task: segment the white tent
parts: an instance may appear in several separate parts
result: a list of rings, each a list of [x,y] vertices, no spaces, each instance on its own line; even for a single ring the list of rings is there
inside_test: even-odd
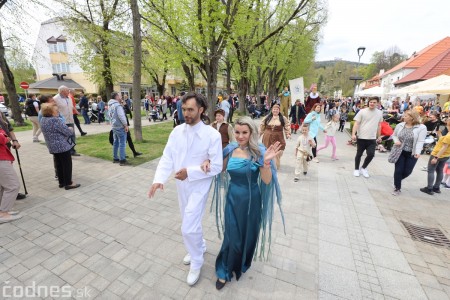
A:
[[[446,75],[440,75],[430,79],[410,85],[400,89],[393,91],[389,93],[390,95],[411,94],[424,94],[428,93],[441,94],[450,94],[450,76]]]
[[[359,96],[382,96],[384,92],[383,88],[379,86],[376,86],[371,88],[359,91],[356,93],[358,97]]]

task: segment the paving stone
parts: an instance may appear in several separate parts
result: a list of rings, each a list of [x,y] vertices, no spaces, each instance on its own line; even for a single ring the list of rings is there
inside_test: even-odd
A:
[[[428,287],[424,287],[424,290],[429,300],[446,300],[450,299],[448,295],[443,291],[439,289],[436,289]]]
[[[319,257],[319,261],[321,261],[341,267],[346,268],[353,271],[356,271],[355,263],[353,257],[352,251],[350,248],[336,244],[323,241],[321,241],[320,244]]]
[[[30,269],[41,263],[53,255],[51,253],[45,250],[42,250],[32,255],[27,259],[22,262],[22,263],[26,268]]]
[[[429,267],[432,271],[437,277],[441,277],[446,279],[450,279],[450,271],[447,267],[443,267],[431,264],[429,264]]]
[[[426,296],[422,288],[415,277],[408,274],[402,273],[392,270],[380,267],[376,267],[376,272],[377,272],[381,287],[384,294],[395,298],[404,299],[426,299]]]
[[[73,286],[74,285],[82,278],[87,275],[90,271],[86,268],[78,264],[75,264],[74,266],[66,271],[60,275],[61,278]]]
[[[121,281],[116,280],[110,284],[107,289],[108,290],[115,294],[115,295],[120,296],[124,293],[129,289],[129,286],[121,282]]]
[[[370,244],[369,245],[370,251],[372,259],[374,265],[392,269],[401,272],[412,275],[413,273],[411,268],[401,252],[396,250],[391,249]]]
[[[68,270],[74,266],[77,265],[76,262],[70,259],[67,259],[55,267],[52,271],[53,272],[58,275],[60,275]]]
[[[11,268],[9,268],[8,272],[11,276],[16,277],[18,277],[29,270],[29,269],[25,267],[21,264],[18,264]]]
[[[350,299],[356,299],[361,297],[361,293],[359,287],[358,280],[356,272],[335,266],[325,263],[320,263],[319,282],[320,289],[331,294],[337,295],[337,296]]]
[[[110,282],[106,279],[101,276],[97,276],[94,280],[91,281],[91,285],[96,287],[96,289],[100,291],[100,292],[105,290],[110,284]]]

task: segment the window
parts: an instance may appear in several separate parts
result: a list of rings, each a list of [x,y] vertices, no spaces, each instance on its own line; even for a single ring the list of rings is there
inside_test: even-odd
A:
[[[172,86],[171,89],[171,95],[176,95],[176,87]]]
[[[69,65],[68,63],[62,63],[58,64],[53,64],[52,67],[54,73],[66,73],[70,72]]]
[[[57,44],[58,52],[68,53],[67,52],[67,47],[66,42],[58,42]]]
[[[49,52],[51,53],[55,53],[58,52],[57,45],[57,44],[50,43],[49,45],[48,43],[49,48]]]

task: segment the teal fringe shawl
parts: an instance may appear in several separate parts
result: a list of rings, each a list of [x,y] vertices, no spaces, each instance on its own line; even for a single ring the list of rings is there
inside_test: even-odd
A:
[[[266,185],[262,180],[259,174],[258,182],[262,199],[261,225],[257,245],[255,252],[254,261],[258,256],[260,260],[267,260],[270,254],[270,249],[272,236],[271,234],[275,200],[278,204],[283,224],[284,233],[286,234],[284,216],[281,205],[282,199],[281,191],[278,180],[275,164],[271,160],[271,165],[272,179],[270,183]],[[225,171],[215,176],[212,187],[213,189],[213,196],[210,211],[215,210],[216,220],[216,225],[220,240],[224,231],[224,218],[223,218],[227,192],[229,187],[230,178],[228,172]],[[258,159],[250,161],[248,167],[247,174],[249,185],[251,181],[251,175],[252,169],[264,166],[264,156],[266,149],[264,145],[260,144],[259,147],[261,154]],[[223,149],[223,157],[224,159],[230,155],[238,146],[237,142],[233,142]],[[268,248],[266,254],[266,247]]]

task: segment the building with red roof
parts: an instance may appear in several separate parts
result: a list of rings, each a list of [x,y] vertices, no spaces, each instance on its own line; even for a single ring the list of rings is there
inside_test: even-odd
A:
[[[450,48],[450,37],[446,37],[430,45],[418,52],[413,53],[413,55],[405,61],[392,68],[381,75],[381,85],[384,89],[386,95],[396,89],[396,85],[403,86],[422,80],[418,78],[426,75],[419,75],[425,73],[429,73],[431,69],[435,69],[432,65],[437,65],[439,60],[443,63],[447,61],[446,54]],[[423,70],[408,78],[406,77],[420,68]],[[437,71],[438,67],[435,71],[431,72],[432,75]],[[447,72],[447,70],[443,70],[443,72]],[[440,75],[438,73],[434,76]],[[430,62],[434,60],[434,63]],[[425,76],[431,76],[430,74]]]

